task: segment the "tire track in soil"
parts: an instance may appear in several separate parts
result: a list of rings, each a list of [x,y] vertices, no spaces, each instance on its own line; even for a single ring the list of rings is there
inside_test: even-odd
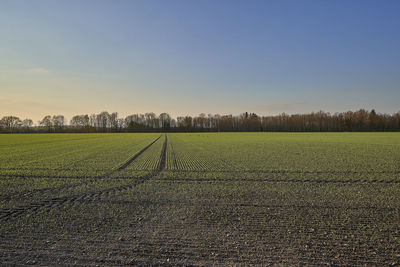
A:
[[[22,192],[13,194],[6,196],[2,196],[0,197],[0,201],[9,201],[16,197],[20,198],[22,197],[26,198],[36,195],[34,194],[48,193],[52,193],[65,189],[77,187],[94,181],[92,180],[90,181],[86,181],[77,183],[67,184],[55,187],[47,188],[43,188],[31,190],[29,190]]]
[[[152,145],[161,138],[162,135],[159,136],[159,137],[155,139],[155,140],[145,147],[140,151],[129,159],[126,162],[116,169],[116,171],[120,171],[126,168],[127,167],[137,158],[144,152]]]
[[[274,174],[314,174],[318,175],[321,174],[344,175],[353,174],[357,175],[364,174],[400,174],[400,171],[313,171],[291,170],[211,170],[195,170],[197,171],[182,169],[178,170],[168,169],[167,172],[188,173],[194,172],[199,173],[240,173],[247,174],[245,173]],[[100,179],[105,178],[105,175],[99,176],[67,176],[63,175],[57,176],[35,175],[14,174],[1,174],[0,178],[49,178],[72,179],[76,179],[93,178]],[[175,157],[175,153],[173,151],[173,157]],[[176,157],[174,160],[176,161]]]
[[[126,168],[130,164],[158,140],[163,136],[161,135],[146,146],[140,151],[130,158],[127,161],[117,168],[113,170],[108,173],[98,177],[90,177],[92,176],[84,177],[77,177],[73,176],[61,177],[56,177],[59,178],[82,179],[86,178],[89,180],[77,183],[68,184],[56,187],[48,188],[44,188],[31,190],[6,196],[0,196],[0,201],[4,200],[8,201],[15,197],[20,197],[21,195],[24,197],[29,197],[39,193],[53,193],[64,189],[78,187],[89,183],[94,182],[94,179],[105,179],[111,175]],[[49,177],[43,176],[37,175],[39,176],[33,178],[46,178],[50,179],[54,177]],[[26,178],[32,178],[32,176],[24,176],[22,177]]]
[[[53,208],[60,207],[66,204],[74,205],[76,204],[80,205],[100,199],[102,195],[106,195],[118,193],[132,189],[154,177],[160,172],[165,169],[167,145],[167,136],[165,133],[165,138],[161,152],[159,164],[155,171],[147,175],[137,178],[137,182],[132,185],[126,185],[109,188],[98,191],[85,193],[77,196],[59,197],[45,200],[35,203],[31,203],[28,205],[6,210],[0,210],[0,221],[6,221],[17,218],[21,216],[28,211],[34,211],[35,215]],[[118,168],[110,173],[109,175],[113,174],[124,169],[143,153],[153,144],[163,136],[161,134],[157,139],[136,154],[128,160],[129,164],[124,163]]]

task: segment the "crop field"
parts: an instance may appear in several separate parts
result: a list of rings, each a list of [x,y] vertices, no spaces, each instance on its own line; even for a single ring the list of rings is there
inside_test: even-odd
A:
[[[400,133],[167,133],[120,133],[116,134],[28,134],[0,135],[0,262],[4,265],[65,265],[69,266],[164,265],[230,265],[234,264],[301,265],[400,266]]]

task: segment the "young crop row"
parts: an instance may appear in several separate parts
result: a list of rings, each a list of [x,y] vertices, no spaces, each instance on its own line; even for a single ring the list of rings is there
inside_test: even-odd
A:
[[[163,135],[145,151],[136,159],[130,164],[127,167],[124,171],[124,173],[129,173],[127,174],[137,171],[152,171],[158,169],[161,163],[161,156],[163,147],[165,140],[165,136]]]
[[[60,135],[60,142],[55,142],[51,137],[48,144],[44,140],[38,141],[36,135],[27,135],[26,138],[32,141],[24,146],[0,146],[0,175],[67,176],[100,176],[105,174],[125,161],[160,135],[154,134],[136,134],[128,135],[104,134],[102,135],[93,135],[92,138],[83,138],[77,140],[76,135],[68,135],[71,139],[66,139],[64,135]]]
[[[236,134],[224,133],[212,133],[210,134],[169,134],[171,141],[168,154],[168,170],[184,172],[184,175],[225,177],[224,176],[277,178],[287,176],[292,178],[301,177],[308,179],[352,179],[371,180],[385,178],[389,180],[400,178],[400,140],[393,135],[377,134],[372,135],[368,134],[363,135],[357,134],[356,138],[349,134],[344,133],[318,134],[305,134],[247,133]],[[376,137],[381,135],[381,139]]]
[[[167,152],[167,170],[174,171],[210,171],[233,170],[238,169],[228,161],[223,158],[220,154],[211,153],[202,147],[192,143],[183,136],[179,134],[168,134],[170,140]]]
[[[10,155],[0,155],[0,166],[8,172],[16,168],[15,176],[0,175],[0,263],[12,265],[18,263],[50,265],[56,262],[62,265],[225,265],[261,263],[273,265],[394,265],[400,261],[400,226],[400,178],[396,167],[399,161],[398,140],[391,135],[378,134],[374,135],[302,134],[297,135],[285,134],[216,133],[212,134],[169,134],[156,140],[161,134],[93,135],[51,135],[46,139],[40,135],[23,137],[19,144],[12,136],[7,143],[0,137],[0,150]],[[23,166],[17,164],[19,155],[27,162],[26,170],[36,168],[37,178],[28,173],[23,177]],[[61,174],[63,169],[65,177],[45,178],[46,174]],[[84,179],[74,178],[73,172],[89,176]]]

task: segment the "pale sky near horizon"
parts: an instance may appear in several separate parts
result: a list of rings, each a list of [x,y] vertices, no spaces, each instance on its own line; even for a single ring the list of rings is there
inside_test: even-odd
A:
[[[103,111],[116,112],[123,116],[135,113],[156,112],[168,112],[174,117],[181,115],[196,115],[200,113],[238,114],[246,111],[266,115],[282,113],[303,113],[322,110],[332,112],[375,108],[378,112],[391,113],[400,111],[400,1],[256,1],[213,0],[197,1],[172,1],[139,0],[100,1],[0,0],[0,116],[15,115],[21,118],[32,118],[35,122],[46,115],[63,114],[69,119],[76,114],[89,114]]]

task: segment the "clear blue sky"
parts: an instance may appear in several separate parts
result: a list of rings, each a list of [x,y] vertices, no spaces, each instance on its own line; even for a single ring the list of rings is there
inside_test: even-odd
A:
[[[238,114],[245,111],[267,114],[308,112],[322,110],[332,112],[354,110],[359,108],[376,109],[380,112],[394,113],[400,110],[400,1],[281,1],[235,1],[231,0],[189,1],[110,1],[29,1],[2,0],[0,7],[0,116],[12,114],[37,120],[47,114],[63,114],[70,118],[73,114],[96,113],[104,110],[117,111],[123,116],[133,113],[156,112],[168,112],[174,115],[195,115],[202,113]]]

